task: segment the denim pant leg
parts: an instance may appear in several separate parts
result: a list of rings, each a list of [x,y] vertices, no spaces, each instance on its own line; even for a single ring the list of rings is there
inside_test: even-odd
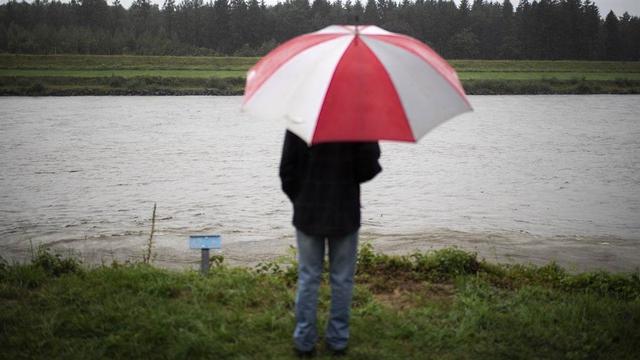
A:
[[[356,232],[347,236],[338,238],[329,238],[329,245],[330,276],[331,290],[331,301],[330,316],[325,336],[326,343],[332,348],[338,350],[346,348],[349,337],[349,328],[350,310],[354,281],[354,276],[357,258],[358,232]]]
[[[325,240],[321,237],[315,237],[307,235],[298,230],[296,231],[298,258],[298,284],[295,305],[296,324],[293,336],[295,347],[302,351],[310,351],[314,346],[317,338],[316,317],[318,298],[318,291],[321,280],[323,265]]]

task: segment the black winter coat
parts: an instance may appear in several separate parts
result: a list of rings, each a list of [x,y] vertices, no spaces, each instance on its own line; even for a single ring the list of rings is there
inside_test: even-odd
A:
[[[377,142],[342,142],[318,144],[310,147],[296,135],[287,130],[285,137],[279,174],[282,182],[282,188],[294,205],[293,225],[307,235],[331,237],[348,235],[359,229],[361,220],[360,207],[360,184],[373,178],[382,170],[378,162],[380,155],[380,149]]]

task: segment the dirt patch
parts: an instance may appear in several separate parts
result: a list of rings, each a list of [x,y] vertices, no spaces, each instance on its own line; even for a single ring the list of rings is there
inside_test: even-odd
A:
[[[405,310],[417,307],[425,303],[450,304],[453,300],[455,293],[455,288],[453,284],[430,283],[425,281],[419,282],[411,281],[400,284],[389,291],[383,291],[373,292],[373,297],[379,302],[384,305],[397,310]]]

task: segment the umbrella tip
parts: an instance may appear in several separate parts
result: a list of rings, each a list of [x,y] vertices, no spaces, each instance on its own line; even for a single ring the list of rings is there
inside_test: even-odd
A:
[[[354,18],[355,22],[355,32],[357,36],[358,34],[358,30],[359,20],[359,16],[357,15],[356,14]]]

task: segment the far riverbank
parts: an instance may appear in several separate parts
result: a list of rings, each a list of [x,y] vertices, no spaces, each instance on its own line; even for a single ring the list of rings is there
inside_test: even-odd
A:
[[[242,95],[247,70],[260,59],[253,57],[203,57],[60,55],[34,55],[0,54],[0,95],[12,96],[161,95]],[[456,70],[468,95],[587,94],[640,94],[640,62],[581,61],[483,60],[449,60]]]

